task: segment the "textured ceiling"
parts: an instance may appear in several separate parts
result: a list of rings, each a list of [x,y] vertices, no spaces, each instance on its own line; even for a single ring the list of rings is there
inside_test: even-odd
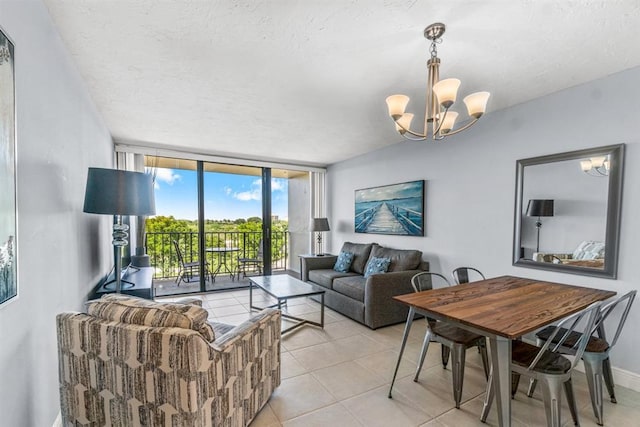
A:
[[[422,121],[429,42],[421,35],[426,24],[443,21],[448,27],[439,51],[442,78],[455,77],[462,79],[461,96],[480,90],[490,90],[489,112],[640,65],[640,1],[463,0],[454,1],[398,0],[214,0],[202,1],[134,0],[126,1],[44,0],[106,123],[116,141],[223,155],[284,161],[305,164],[326,165],[402,141],[386,113],[385,97],[400,92],[412,97],[408,110],[416,113],[415,123]]]

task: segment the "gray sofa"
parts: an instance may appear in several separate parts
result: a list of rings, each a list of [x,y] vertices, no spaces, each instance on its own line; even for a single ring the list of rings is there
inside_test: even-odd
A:
[[[417,273],[428,270],[428,263],[421,260],[422,252],[415,250],[402,250],[386,248],[375,244],[362,244],[345,242],[341,250],[355,254],[348,273],[338,272],[333,269],[338,256],[313,258],[308,256],[302,259],[302,280],[322,287],[326,290],[325,297],[326,306],[373,329],[406,321],[408,307],[395,301],[391,297],[413,292],[410,279]],[[366,279],[363,275],[368,261],[371,257],[388,258],[392,260],[386,273],[373,274]]]

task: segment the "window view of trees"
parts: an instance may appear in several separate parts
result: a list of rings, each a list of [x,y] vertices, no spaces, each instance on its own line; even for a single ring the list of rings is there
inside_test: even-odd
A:
[[[151,264],[155,269],[153,278],[163,278],[176,277],[179,269],[177,255],[174,247],[173,240],[177,242],[186,261],[199,259],[198,248],[198,221],[192,220],[176,219],[172,216],[155,216],[146,220],[146,242],[147,252],[151,259]],[[237,248],[233,255],[226,260],[227,267],[231,267],[233,271],[237,271],[237,258],[256,258],[259,254],[259,246],[262,239],[262,219],[258,217],[215,220],[205,220],[205,248]],[[281,268],[286,269],[286,264],[288,237],[288,222],[274,217],[272,221],[272,240],[271,245],[273,268]],[[220,260],[211,254],[207,254],[207,260],[211,271],[215,271]]]

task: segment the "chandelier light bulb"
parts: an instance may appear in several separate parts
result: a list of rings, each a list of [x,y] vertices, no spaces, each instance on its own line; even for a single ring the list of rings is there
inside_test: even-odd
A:
[[[591,170],[592,168],[592,164],[591,160],[583,160],[581,161],[580,162],[581,169],[583,172],[587,172]]]
[[[410,99],[408,96],[399,94],[401,95],[393,95],[386,98],[387,105],[389,114],[394,120],[398,120],[404,113],[408,103]]]
[[[459,79],[449,78],[450,79],[445,79],[438,82],[433,86],[433,91],[437,97],[440,105],[446,109],[450,108],[451,106],[456,100],[458,90],[461,83]]]
[[[410,113],[406,113],[396,120],[396,130],[401,134],[403,134],[407,131],[405,130],[410,128],[411,122],[414,116],[415,115]]]
[[[455,122],[458,116],[458,113],[454,111],[448,111],[444,117],[440,130],[441,134],[446,134],[450,132],[453,128],[455,124]]]
[[[606,159],[606,157],[592,157],[591,160],[592,166],[595,168],[601,168],[603,165]]]
[[[483,115],[486,110],[486,106],[491,93],[484,91],[480,92],[477,92],[469,95],[464,98],[463,101],[467,107],[468,113],[471,117],[478,119]]]

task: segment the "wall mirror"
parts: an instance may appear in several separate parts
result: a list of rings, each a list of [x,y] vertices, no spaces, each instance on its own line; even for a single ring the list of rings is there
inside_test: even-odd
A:
[[[620,144],[532,158],[517,161],[513,257],[513,264],[518,266],[609,278],[615,279],[617,271],[620,212],[622,193],[624,156],[624,144]]]

